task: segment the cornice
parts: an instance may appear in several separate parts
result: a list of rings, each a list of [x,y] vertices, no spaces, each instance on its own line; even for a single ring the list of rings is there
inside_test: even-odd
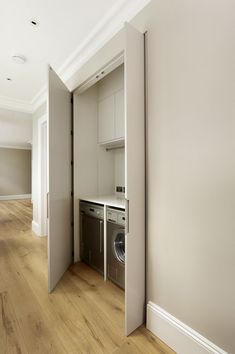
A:
[[[11,97],[0,96],[0,108],[2,108],[19,112],[32,113],[33,113],[34,109],[31,103],[27,101],[25,101],[9,98]]]
[[[93,29],[90,33],[78,47],[65,61],[56,71],[65,84],[69,81],[84,64],[123,27],[124,23],[129,21],[134,18],[136,14],[144,8],[151,0],[119,0],[112,8]],[[27,102],[10,99],[11,98],[0,99],[0,107],[17,110],[22,112],[33,113],[42,104],[47,100],[47,89],[45,85],[34,97],[31,102]]]

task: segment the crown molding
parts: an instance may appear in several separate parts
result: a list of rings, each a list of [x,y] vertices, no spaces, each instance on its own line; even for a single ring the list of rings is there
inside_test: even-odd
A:
[[[27,113],[33,113],[34,109],[31,103],[27,101],[25,101],[19,100],[4,96],[0,96],[0,108],[2,108],[15,111]]]
[[[69,81],[84,64],[103,46],[123,27],[124,23],[129,21],[134,18],[136,14],[144,8],[152,0],[118,0],[111,9],[93,29],[90,33],[78,47],[65,61],[58,70],[55,70],[62,79],[65,84]],[[46,84],[34,97],[31,101],[25,101],[17,100],[7,97],[0,96],[0,107],[12,110],[28,113],[33,113],[47,100],[47,88]],[[73,91],[74,87],[69,89]]]
[[[125,22],[127,22],[134,18],[136,14],[146,6],[151,0],[119,0],[112,8],[93,29],[90,33],[78,47],[67,59],[63,64],[57,71],[58,75],[60,76],[65,83],[69,81],[76,72],[103,46],[120,30],[123,28]]]
[[[69,81],[84,64],[103,46],[121,29],[126,21],[129,21],[135,17],[137,13],[143,9],[152,0],[119,0],[94,28],[79,46],[65,61],[58,70],[55,70],[62,79],[65,84]],[[31,102],[34,111],[42,104],[46,101],[47,97],[46,86],[44,86],[33,99]],[[75,88],[69,88],[72,90]]]
[[[46,103],[47,97],[47,86],[45,85],[34,97],[31,102],[32,108],[33,106],[33,111],[35,112],[45,101]]]

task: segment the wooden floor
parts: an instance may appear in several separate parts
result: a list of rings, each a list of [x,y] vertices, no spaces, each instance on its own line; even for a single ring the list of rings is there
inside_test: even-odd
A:
[[[40,353],[92,353],[124,354],[153,353],[170,354],[175,353],[143,327],[136,331],[128,338],[124,336],[124,293],[110,282],[105,283],[100,275],[83,264],[73,265],[66,273],[54,292],[49,295],[47,291],[47,238],[38,238],[31,231],[32,208],[29,201],[0,201],[0,353],[27,353],[31,354]]]

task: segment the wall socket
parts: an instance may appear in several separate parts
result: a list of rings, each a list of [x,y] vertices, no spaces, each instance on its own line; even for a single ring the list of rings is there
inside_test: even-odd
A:
[[[125,187],[121,186],[116,186],[116,192],[119,193],[125,193]]]

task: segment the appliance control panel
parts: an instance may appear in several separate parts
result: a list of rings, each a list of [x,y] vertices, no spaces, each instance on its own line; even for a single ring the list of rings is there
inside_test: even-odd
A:
[[[125,226],[125,212],[121,210],[117,210],[109,208],[107,210],[107,221],[115,223],[120,225]]]
[[[107,220],[113,222],[117,223],[118,218],[117,217],[117,213],[114,211],[108,210],[107,213]]]
[[[86,214],[87,215],[102,219],[104,218],[104,210],[103,206],[100,206],[96,204],[90,204],[81,202],[80,205],[80,212],[82,212]]]

